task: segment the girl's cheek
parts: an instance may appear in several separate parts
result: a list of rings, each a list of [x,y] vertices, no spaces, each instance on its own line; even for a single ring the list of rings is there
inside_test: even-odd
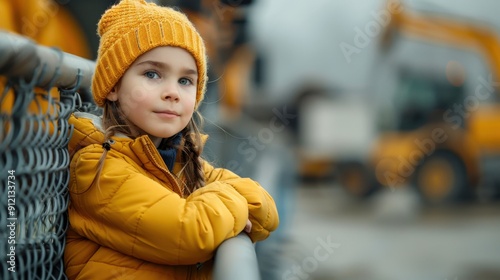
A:
[[[143,90],[137,88],[130,90],[127,95],[122,98],[120,103],[123,111],[126,116],[130,113],[132,113],[140,109],[145,102],[147,98],[147,95],[144,90]]]
[[[147,99],[147,92],[150,91],[148,88],[141,85],[137,85],[137,86],[132,87],[131,92],[131,101],[134,103],[140,103]]]

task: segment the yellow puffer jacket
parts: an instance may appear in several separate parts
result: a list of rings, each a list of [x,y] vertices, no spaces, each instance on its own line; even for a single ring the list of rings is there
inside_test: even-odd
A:
[[[214,168],[205,162],[206,186],[183,198],[180,194],[180,183],[168,170],[159,153],[149,137],[143,136],[133,140],[125,137],[113,137],[114,142],[108,152],[99,182],[99,188],[93,183],[98,162],[103,152],[102,142],[104,138],[99,118],[85,113],[76,113],[69,119],[75,130],[68,147],[72,156],[70,166],[70,204],[68,209],[70,226],[68,230],[65,254],[65,268],[68,279],[211,279],[212,258],[217,247],[225,240],[235,236],[243,230],[248,218],[252,223],[251,239],[255,242],[267,238],[271,232],[277,228],[279,221],[274,201],[259,184],[249,179],[239,177],[228,170]]]

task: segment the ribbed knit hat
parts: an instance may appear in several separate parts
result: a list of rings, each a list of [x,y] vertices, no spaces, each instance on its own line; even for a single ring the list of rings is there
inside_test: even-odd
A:
[[[198,76],[196,106],[198,106],[205,93],[207,77],[207,66],[205,48],[203,40],[193,25],[184,14],[171,8],[159,6],[153,3],[148,3],[144,0],[124,0],[108,9],[101,18],[98,24],[98,33],[100,37],[100,41],[96,66],[92,83],[92,90],[95,103],[99,106],[103,107],[107,95],[123,75],[136,58],[148,51],[159,46],[173,46],[185,49],[194,57],[197,66]]]

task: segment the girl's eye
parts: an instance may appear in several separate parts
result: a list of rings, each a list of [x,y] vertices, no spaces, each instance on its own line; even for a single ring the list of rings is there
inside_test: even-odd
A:
[[[160,78],[157,72],[153,71],[148,71],[144,73],[144,77],[145,76],[150,79],[158,79]]]
[[[194,83],[190,80],[191,79],[186,78],[181,78],[179,81],[180,84],[183,85],[190,85]]]

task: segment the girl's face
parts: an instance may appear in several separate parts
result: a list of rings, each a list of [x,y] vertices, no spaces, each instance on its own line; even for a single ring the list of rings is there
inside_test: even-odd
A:
[[[198,74],[194,58],[185,49],[174,47],[157,47],[138,57],[125,73],[121,79],[108,95],[107,100],[118,101],[127,119],[149,136],[157,146],[162,138],[171,137],[186,127],[193,114],[196,100]]]

